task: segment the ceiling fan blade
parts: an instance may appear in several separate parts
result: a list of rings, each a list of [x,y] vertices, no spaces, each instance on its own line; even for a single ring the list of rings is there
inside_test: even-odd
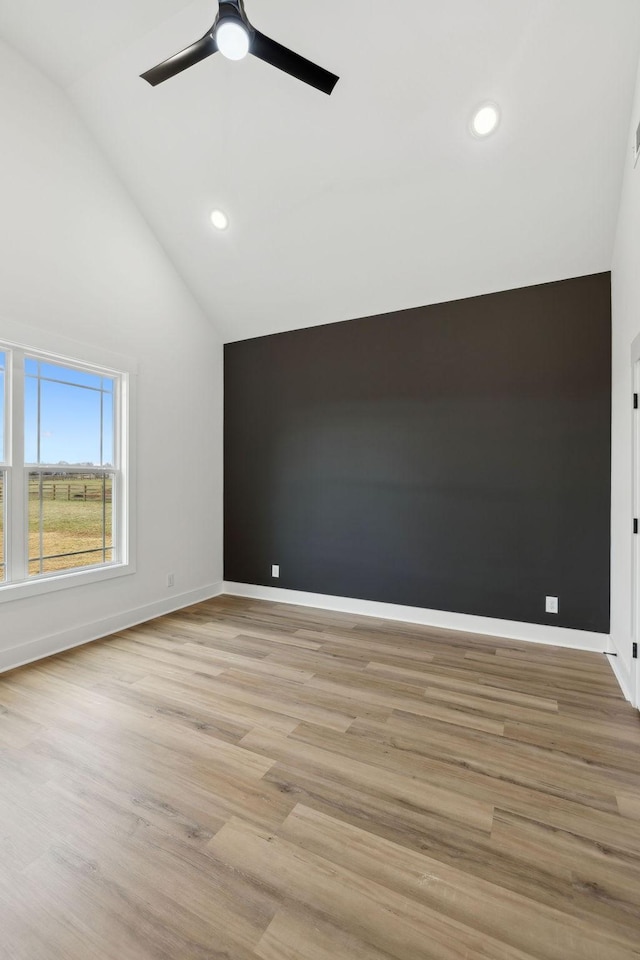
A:
[[[255,30],[250,50],[251,54],[294,77],[314,87],[324,93],[330,95],[339,79],[339,77],[322,68]]]
[[[212,30],[199,40],[183,50],[142,74],[141,77],[154,87],[217,52],[218,48]]]

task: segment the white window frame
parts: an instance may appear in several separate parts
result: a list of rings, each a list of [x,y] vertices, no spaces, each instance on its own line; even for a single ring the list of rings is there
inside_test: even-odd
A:
[[[0,341],[0,353],[5,353],[5,358],[3,370],[4,375],[3,396],[3,433],[4,441],[3,458],[0,462],[0,475],[4,476],[3,498],[0,507],[0,511],[2,511],[2,529],[5,540],[3,553],[4,561],[4,578],[6,578],[8,568],[7,545],[7,497],[6,480],[8,460],[7,456],[10,442],[9,429],[9,412],[8,408],[9,386],[8,382],[9,372],[6,351],[3,344]],[[0,579],[0,586],[4,585],[6,579]]]
[[[12,577],[0,582],[0,603],[135,574],[135,516],[133,494],[135,489],[134,424],[136,365],[131,360],[57,337],[52,339],[42,331],[30,330],[29,339],[4,337],[5,332],[21,332],[20,325],[0,323],[0,352],[6,353],[5,376],[5,461],[0,467],[5,475],[4,505],[5,513],[5,577]],[[29,473],[41,470],[40,465],[24,463],[24,356],[117,379],[119,387],[114,394],[114,501],[113,532],[114,562],[28,576],[28,495]],[[90,468],[65,467],[65,473],[88,473]],[[111,472],[98,468],[95,472]]]

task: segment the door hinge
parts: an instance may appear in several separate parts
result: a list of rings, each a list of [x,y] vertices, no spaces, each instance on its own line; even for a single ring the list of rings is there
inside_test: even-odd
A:
[[[638,659],[638,643],[634,642],[632,646],[632,658],[634,659]]]
[[[634,404],[634,409],[638,409],[639,404],[638,397],[638,393],[634,393],[634,401],[633,406]]]
[[[636,536],[637,535],[639,531],[639,523],[638,518],[634,518],[633,525],[633,532]]]

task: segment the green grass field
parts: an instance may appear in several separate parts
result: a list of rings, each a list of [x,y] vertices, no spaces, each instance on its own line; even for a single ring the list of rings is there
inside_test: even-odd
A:
[[[103,555],[103,543],[106,548],[112,547],[112,491],[110,478],[67,475],[53,478],[31,479],[29,486],[29,571],[31,575],[76,568],[112,560],[112,553],[109,549]],[[41,552],[43,557],[42,564],[37,559]]]
[[[98,476],[79,476],[70,474],[65,476],[47,477],[42,479],[29,478],[29,574],[33,575],[87,566],[112,560],[112,492],[111,479]],[[4,563],[4,538],[2,534],[2,510],[3,490],[0,480],[0,565]],[[2,566],[0,566],[0,579],[4,579]]]

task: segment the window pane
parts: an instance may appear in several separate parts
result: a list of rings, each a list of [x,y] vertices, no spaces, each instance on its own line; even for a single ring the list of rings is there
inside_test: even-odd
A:
[[[5,415],[5,366],[6,358],[4,352],[0,352],[0,462],[5,462],[4,439]]]
[[[101,375],[65,366],[29,358],[25,359],[25,374],[64,383],[84,386],[100,390],[103,379]]]
[[[0,582],[5,581],[5,555],[4,532],[4,474],[0,472]]]
[[[29,477],[29,575],[35,575],[113,562],[112,509],[113,477],[93,474],[80,475],[60,473],[53,474],[32,472]]]
[[[40,382],[40,438],[39,463],[100,464],[100,392],[86,391],[82,388],[44,380]]]
[[[95,465],[112,464],[114,459],[113,422],[114,379],[28,359],[24,367],[28,371],[25,381],[25,462],[34,464]],[[65,382],[45,378],[54,373],[66,377]],[[68,382],[74,378],[86,385]]]

